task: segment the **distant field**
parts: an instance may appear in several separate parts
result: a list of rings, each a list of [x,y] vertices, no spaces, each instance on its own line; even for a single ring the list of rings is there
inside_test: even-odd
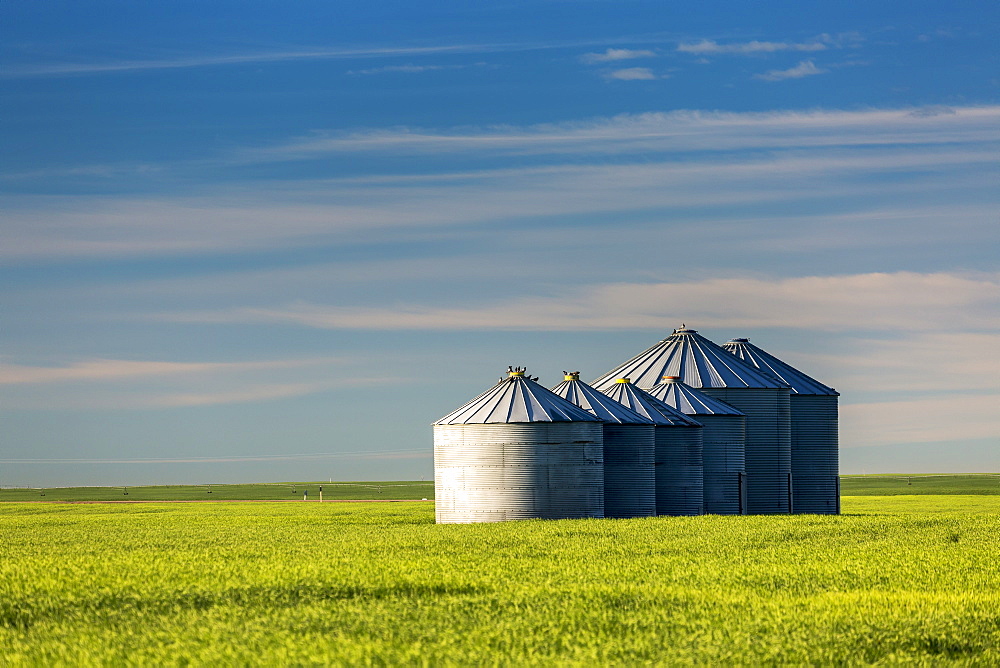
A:
[[[80,487],[37,489],[0,489],[0,501],[142,501],[301,500],[307,491],[309,501],[318,501],[319,487],[323,487],[324,499],[361,500],[395,499],[406,500],[434,499],[434,481],[388,481],[384,482],[303,482],[226,485],[196,485],[121,487]],[[842,476],[841,496],[865,496],[931,494],[1000,494],[1000,474],[940,475],[895,475]]]
[[[214,501],[237,500],[302,500],[306,492],[310,501],[318,501],[320,485],[323,489],[323,497],[328,500],[339,499],[345,500],[390,499],[406,500],[433,499],[434,481],[392,481],[388,482],[307,482],[219,485],[191,485],[124,487],[78,487],[35,489],[14,488],[0,489],[0,502],[9,501]]]
[[[629,520],[530,521],[472,525],[434,525],[432,504],[211,503],[207,504],[0,504],[0,664],[7,666],[90,665],[748,665],[1000,665],[1000,496],[926,496],[845,497],[842,516],[665,517]]]
[[[1000,474],[976,474],[954,475],[932,474],[893,474],[891,475],[849,475],[841,476],[841,496],[922,495],[1000,495]]]

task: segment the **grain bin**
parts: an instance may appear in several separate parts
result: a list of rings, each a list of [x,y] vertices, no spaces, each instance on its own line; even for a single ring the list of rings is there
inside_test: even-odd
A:
[[[704,511],[702,440],[702,424],[677,411],[630,383],[629,379],[622,378],[603,392],[655,424],[655,452],[656,508],[658,515],[701,515]]]
[[[579,372],[564,373],[564,382],[551,389],[554,393],[579,406],[603,421],[604,464],[604,515],[609,518],[647,517],[656,515],[656,494],[654,464],[655,442],[655,427],[653,422],[579,380]]]
[[[661,383],[648,390],[650,394],[675,409],[695,419],[703,425],[704,496],[706,514],[744,514],[746,505],[745,492],[745,417],[742,412],[685,384],[677,376],[666,376]]]
[[[838,409],[839,393],[763,350],[744,338],[735,338],[722,347],[750,364],[784,382],[790,386],[792,513],[836,514],[840,512],[839,495],[839,464]]]
[[[761,372],[692,330],[683,326],[665,339],[591,383],[597,390],[606,391],[620,377],[630,377],[639,387],[650,388],[666,376],[679,376],[684,383],[733,406],[746,415],[746,430],[747,512],[751,514],[786,513],[790,511],[790,486],[791,466],[790,443],[789,388],[785,383]]]
[[[548,390],[526,375],[524,369],[509,369],[508,375],[491,389],[434,423],[436,518],[437,523],[465,523],[537,518],[603,518],[603,424],[597,417]]]

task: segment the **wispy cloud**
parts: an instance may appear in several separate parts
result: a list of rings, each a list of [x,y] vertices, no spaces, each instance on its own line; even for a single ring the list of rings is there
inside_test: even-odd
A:
[[[642,80],[652,80],[657,78],[650,68],[638,67],[615,70],[605,74],[605,78],[625,81]]]
[[[194,322],[281,322],[328,329],[419,330],[488,330],[553,331],[612,330],[644,328],[669,329],[680,319],[706,327],[820,329],[827,331],[889,330],[926,331],[939,328],[942,321],[960,329],[984,329],[1000,332],[1000,275],[966,276],[943,273],[927,274],[900,272],[778,279],[746,278],[711,279],[697,282],[599,285],[545,297],[533,296],[492,304],[445,308],[428,305],[412,305],[387,308],[329,306],[301,303],[282,308],[248,308],[213,312],[166,315],[162,318]]]
[[[80,57],[62,62],[19,64],[9,64],[0,71],[0,78],[10,79],[55,76],[92,75],[120,72],[131,72],[228,66],[261,63],[273,63],[316,60],[345,60],[396,57],[419,57],[423,56],[541,51],[554,49],[587,48],[603,42],[598,40],[445,44],[426,46],[331,48],[327,47],[272,50],[222,54],[216,53],[172,54],[151,58],[135,58],[112,60]],[[610,49],[602,55],[617,52],[631,52],[626,49]]]
[[[1000,106],[954,108],[954,119],[923,113],[923,109],[747,113],[685,111],[622,115],[617,117],[524,127],[464,128],[440,133],[417,129],[385,130],[347,134],[319,133],[281,145],[244,151],[233,159],[251,161],[307,159],[321,154],[359,151],[428,152],[433,153],[467,151],[518,152],[524,154],[641,150],[647,152],[660,149],[693,150],[769,147],[851,145],[996,140]]]
[[[952,442],[958,439],[996,439],[1000,433],[1000,413],[997,409],[1000,395],[994,394],[940,394],[936,396],[856,404],[847,403],[840,408],[841,447],[859,447],[906,443]]]
[[[987,142],[977,150],[945,150],[802,153],[762,156],[707,156],[701,161],[676,162],[668,160],[606,165],[564,165],[549,167],[491,170],[466,174],[376,179],[368,183],[334,180],[303,184],[294,189],[258,187],[257,194],[243,193],[238,203],[221,193],[215,198],[106,200],[85,198],[59,201],[60,206],[17,211],[9,206],[6,226],[0,233],[0,255],[10,258],[121,257],[298,248],[303,246],[355,244],[387,239],[416,240],[448,231],[471,231],[500,221],[581,215],[592,216],[693,207],[791,202],[822,196],[853,201],[854,217],[832,216],[805,228],[805,220],[789,221],[786,232],[775,236],[782,218],[770,220],[765,227],[745,228],[732,220],[733,230],[744,237],[751,228],[766,233],[769,250],[792,250],[804,242],[803,232],[809,232],[810,249],[885,242],[877,236],[917,223],[925,237],[956,241],[937,225],[945,221],[971,240],[988,228],[989,215],[976,199],[948,211],[872,208],[871,198],[945,192],[986,186],[996,159]],[[907,174],[907,178],[887,185],[865,177]],[[910,233],[894,239],[893,246],[909,244]]]
[[[704,39],[698,42],[690,43],[682,43],[677,46],[677,51],[697,55],[720,54],[735,54],[742,55],[791,51],[796,52],[809,52],[822,51],[828,48],[827,44],[818,40],[804,43],[786,42],[754,41],[739,43],[720,44],[712,40]]]
[[[612,62],[632,59],[656,57],[656,53],[650,50],[639,50],[608,48],[604,53],[590,53],[584,54],[579,57],[580,61],[589,64]]]
[[[9,394],[3,399],[6,407],[24,410],[78,409],[117,410],[179,408],[270,401],[341,389],[405,382],[402,378],[373,376],[346,371],[353,361],[334,357],[280,360],[196,363],[103,359],[85,360],[57,366],[32,366],[7,363],[0,365],[0,387],[6,387]]]
[[[193,392],[157,394],[122,403],[117,401],[113,404],[117,408],[139,408],[144,407],[165,408],[205,406],[265,401],[302,396],[335,388],[339,383],[303,383],[263,384],[216,392]]]
[[[368,75],[388,73],[420,73],[448,69],[455,69],[462,66],[421,65],[406,64],[404,65],[395,65],[357,70],[351,70],[346,73],[353,75]]]
[[[0,364],[0,384],[26,384],[85,381],[94,382],[146,377],[172,376],[186,374],[227,373],[307,367],[323,364],[336,364],[344,361],[339,358],[312,358],[303,359],[245,362],[222,362],[200,363],[98,359],[75,362],[65,366],[29,366],[6,363]]]
[[[888,392],[978,392],[986,390],[1000,391],[1000,355],[990,353],[1000,345],[1000,331],[965,331],[957,328],[969,325],[964,322],[953,328],[951,321],[943,321],[937,329],[915,332],[908,328],[905,338],[874,338],[861,336],[853,338],[850,355],[832,354],[814,351],[808,355],[809,364],[829,369],[836,374],[843,385],[858,388],[870,387],[871,391]]]
[[[12,66],[4,68],[0,78],[25,78],[43,76],[96,74],[118,72],[169,69],[178,69],[258,63],[310,60],[328,60],[468,53],[489,51],[499,47],[488,45],[443,45],[441,46],[388,48],[336,49],[310,49],[260,52],[243,54],[179,56],[145,60],[141,59],[99,62],[75,62]]]
[[[795,79],[827,73],[829,70],[819,68],[810,60],[801,61],[794,67],[784,70],[771,70],[765,73],[754,75],[754,78],[767,81],[780,81],[788,79]]]
[[[790,225],[775,235],[777,219],[767,224],[769,250],[833,247],[863,241],[875,248],[879,231],[893,231],[895,245],[910,243],[911,233],[896,234],[902,224],[919,225],[923,238],[940,238],[946,227],[962,226],[968,240],[981,235],[968,226],[978,219],[983,230],[989,221],[981,195],[950,206],[952,215],[924,202],[925,212],[886,207],[877,200],[946,191],[951,202],[958,192],[985,187],[995,169],[1000,107],[965,107],[946,114],[913,114],[913,109],[759,114],[674,113],[638,115],[518,128],[494,128],[436,133],[403,130],[307,138],[238,155],[235,165],[315,159],[352,160],[354,153],[384,151],[399,155],[475,154],[477,170],[435,173],[422,168],[417,172],[291,182],[280,180],[214,187],[211,196],[49,197],[13,194],[2,199],[6,219],[0,230],[0,258],[123,257],[241,251],[366,242],[392,236],[411,240],[449,229],[472,230],[484,224],[547,216],[628,214],[682,208],[803,201],[817,197],[835,198],[869,221],[845,219],[843,211],[814,226]],[[215,174],[227,167],[221,163],[209,166]],[[731,220],[734,230],[750,229]]]

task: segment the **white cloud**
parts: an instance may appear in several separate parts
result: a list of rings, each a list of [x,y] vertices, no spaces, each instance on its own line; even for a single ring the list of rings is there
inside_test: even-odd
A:
[[[214,392],[193,392],[154,394],[131,401],[126,401],[124,405],[120,402],[115,402],[114,407],[119,408],[125,407],[134,408],[170,408],[217,405],[266,401],[302,396],[332,389],[338,386],[352,386],[360,383],[328,383],[264,383],[248,387],[243,387]]]
[[[712,54],[745,54],[768,53],[787,51],[811,52],[824,50],[829,47],[822,41],[816,41],[804,43],[753,41],[742,43],[720,44],[712,40],[704,39],[695,43],[683,43],[677,46],[677,51],[699,55]]]
[[[907,443],[952,442],[957,440],[994,439],[1000,449],[1000,394],[949,394],[905,400],[842,405],[840,409],[840,445],[847,448]]]
[[[656,56],[655,52],[648,50],[636,50],[608,48],[604,53],[587,53],[579,57],[581,61],[588,64],[610,62],[640,58],[648,58]]]
[[[799,201],[822,195],[852,202],[852,214],[827,215],[825,225],[796,226],[790,219],[783,234],[775,234],[780,217],[754,229],[740,225],[741,219],[728,218],[725,224],[751,244],[765,240],[771,251],[862,246],[862,242],[885,243],[884,235],[907,224],[918,224],[925,235],[917,239],[909,234],[892,242],[896,247],[933,238],[955,241],[935,220],[980,236],[993,216],[980,201],[969,201],[951,210],[874,207],[865,199],[950,193],[988,185],[996,156],[986,143],[975,151],[890,151],[787,154],[681,162],[674,161],[493,170],[461,175],[432,175],[410,178],[315,182],[290,190],[261,188],[235,202],[221,192],[213,199],[112,201],[66,198],[58,209],[49,206],[19,211],[9,206],[5,226],[0,232],[0,255],[11,258],[116,257],[269,249],[388,240],[415,240],[443,233],[469,232],[496,221],[554,216],[605,214],[712,205]],[[900,173],[908,177],[891,183],[877,183],[875,178]]]
[[[734,149],[769,147],[939,143],[996,141],[1000,106],[954,108],[955,115],[913,113],[914,109],[847,111],[836,110],[748,113],[685,111],[637,114],[537,126],[464,129],[443,132],[409,129],[342,134],[319,133],[274,147],[246,150],[233,159],[248,162],[308,159],[330,154],[364,151],[391,151],[395,153],[443,153],[464,151],[487,152],[547,153],[612,152],[630,151]]]
[[[801,61],[794,67],[784,70],[771,70],[765,73],[754,75],[754,78],[767,81],[779,81],[789,79],[795,79],[827,73],[829,70],[819,68],[810,60],[805,61]]]
[[[27,78],[43,76],[80,75],[133,71],[192,68],[247,64],[252,63],[385,57],[431,55],[453,53],[472,53],[498,49],[489,45],[442,45],[444,46],[353,49],[310,49],[222,55],[211,55],[201,54],[146,60],[122,60],[118,61],[58,63],[42,65],[9,66],[0,74],[0,78]]]
[[[198,363],[97,359],[76,362],[65,366],[29,366],[6,363],[0,364],[0,384],[26,384],[85,381],[89,382],[106,381],[145,377],[159,377],[185,374],[232,373],[249,371],[283,369],[340,363],[344,360],[338,358],[313,358],[303,359],[245,362],[220,362]]]
[[[875,392],[964,392],[1000,389],[1000,355],[992,351],[1000,350],[1000,331],[962,331],[945,320],[929,331],[902,330],[903,335],[887,339],[852,337],[838,354],[813,352],[803,357],[809,368],[825,368],[829,375],[835,375],[839,384]],[[968,326],[968,322],[961,322],[957,327]],[[966,303],[967,308],[974,309],[976,305]],[[971,323],[975,325],[989,325],[989,323]],[[990,308],[988,300],[983,307]]]
[[[322,357],[282,360],[196,363],[94,359],[47,367],[4,363],[0,368],[0,386],[8,389],[2,403],[8,408],[24,410],[81,409],[110,410],[190,407],[267,401],[301,396],[344,388],[405,382],[402,378],[361,375],[344,370],[358,363],[356,359]]]
[[[437,65],[427,65],[423,66],[410,64],[404,65],[396,65],[358,70],[351,70],[346,73],[353,75],[368,75],[386,73],[418,73],[446,69],[445,67]],[[447,69],[454,69],[459,66],[449,66]]]
[[[583,122],[446,134],[391,132],[345,137],[318,137],[246,155],[246,162],[343,157],[361,151],[425,154],[475,152],[479,166],[494,159],[504,167],[461,172],[382,175],[295,182],[267,182],[215,188],[210,196],[149,198],[5,196],[0,203],[6,214],[0,233],[0,256],[8,258],[117,257],[301,247],[305,245],[369,242],[388,238],[415,239],[449,230],[470,230],[499,221],[549,216],[617,214],[691,207],[803,201],[817,197],[835,198],[851,207],[808,226],[789,224],[776,235],[777,220],[752,228],[730,214],[725,224],[750,244],[765,242],[769,251],[877,245],[893,230],[896,247],[934,238],[946,241],[948,228],[961,228],[972,240],[996,220],[983,196],[995,175],[1000,107],[953,108],[954,114],[912,115],[910,110],[753,114],[678,113],[625,116]],[[938,205],[912,204],[913,195],[928,196],[937,191],[948,201]],[[511,157],[540,156],[556,164],[510,165]],[[757,229],[763,237],[748,238]],[[895,197],[896,206],[882,204]]]
[[[694,282],[598,285],[545,297],[531,296],[492,304],[457,307],[414,305],[387,308],[326,306],[300,302],[283,308],[247,308],[216,312],[163,315],[164,319],[194,322],[282,322],[329,329],[422,330],[538,330],[542,331],[668,329],[682,321],[704,327],[821,329],[827,331],[882,331],[887,330],[926,331],[938,328],[943,321],[958,329],[1000,330],[1000,275],[966,276],[944,273],[899,272],[778,279],[748,278],[719,278]]]
[[[637,80],[650,80],[658,78],[650,68],[640,67],[630,68],[615,70],[606,74],[604,78],[628,81]]]

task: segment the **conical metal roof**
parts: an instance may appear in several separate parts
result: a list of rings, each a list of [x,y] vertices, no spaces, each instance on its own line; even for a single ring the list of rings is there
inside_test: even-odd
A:
[[[722,347],[742,360],[750,364],[789,385],[791,394],[814,395],[840,395],[837,391],[823,384],[775,357],[750,342],[748,338],[735,338],[726,343]]]
[[[682,426],[702,426],[701,424],[673,408],[634,385],[626,378],[617,379],[612,386],[604,390],[605,394],[633,411],[650,420],[657,425]]]
[[[434,423],[438,425],[458,424],[518,423],[600,421],[597,417],[552,392],[525,375],[525,370],[519,367],[515,369],[508,368],[508,377],[500,380],[496,386]]]
[[[554,393],[589,412],[606,423],[631,424],[654,424],[651,420],[641,415],[579,380],[579,372],[564,373],[564,381],[552,389]]]
[[[687,329],[683,327],[652,347],[592,382],[591,385],[602,391],[612,386],[618,378],[630,378],[638,387],[649,388],[659,383],[664,376],[678,376],[686,384],[695,388],[783,388],[785,384],[749,365],[691,329]]]
[[[649,394],[686,415],[728,415],[743,416],[743,413],[730,405],[715,398],[709,396],[683,383],[678,377],[672,376],[663,377],[663,382],[648,390]]]

